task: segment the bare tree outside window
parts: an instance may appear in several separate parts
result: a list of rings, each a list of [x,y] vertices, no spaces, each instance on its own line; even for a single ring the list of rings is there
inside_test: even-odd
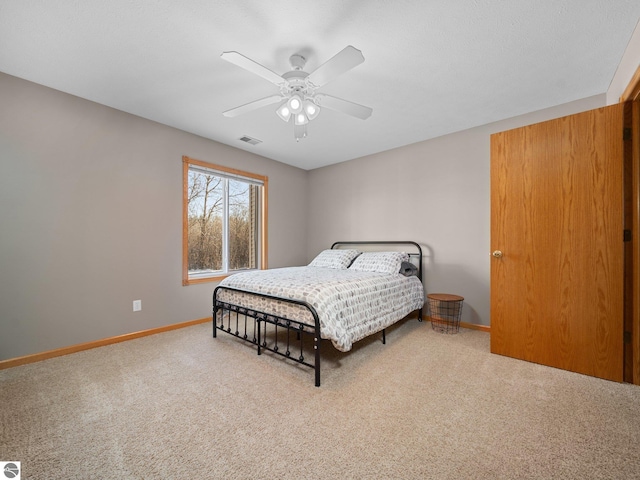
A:
[[[234,271],[258,268],[261,239],[260,231],[261,223],[259,203],[263,186],[251,178],[244,179],[238,175],[230,175],[225,172],[202,167],[201,162],[197,165],[187,165],[185,172],[185,230],[184,235],[186,242],[187,279],[182,280],[187,285],[192,278],[218,277]]]
[[[256,243],[255,240],[256,233],[255,224],[252,220],[252,215],[249,213],[254,209],[255,195],[252,195],[252,189],[257,189],[257,186],[235,180],[229,180],[229,189],[229,267],[230,270],[251,269],[256,269],[256,260],[254,251]]]
[[[189,175],[188,208],[188,240],[189,250],[188,266],[189,272],[222,271],[223,226],[224,204],[224,183],[222,178],[190,170]]]

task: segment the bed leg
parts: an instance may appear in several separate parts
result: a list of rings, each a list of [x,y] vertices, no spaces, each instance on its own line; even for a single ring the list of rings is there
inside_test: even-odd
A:
[[[423,314],[423,310],[421,307],[418,312],[418,321],[421,322],[423,321],[422,312]]]
[[[320,388],[320,339],[318,334],[314,338],[315,360],[315,366],[314,364],[315,374],[315,386]]]
[[[257,327],[257,354],[260,355],[261,355],[261,331],[260,320],[256,319]]]
[[[382,332],[382,343],[385,344],[386,344],[386,329],[383,329]]]

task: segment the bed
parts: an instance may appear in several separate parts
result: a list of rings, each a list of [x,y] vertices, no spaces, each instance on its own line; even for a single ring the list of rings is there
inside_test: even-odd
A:
[[[349,351],[355,342],[381,331],[384,344],[386,328],[416,311],[421,322],[424,302],[424,288],[422,284],[422,251],[420,245],[412,241],[376,241],[372,242],[336,242],[330,248],[319,253],[309,265],[235,273],[224,279],[215,289],[213,295],[213,337],[220,331],[232,335],[256,347],[258,355],[268,351],[315,370],[315,386],[320,387],[320,345],[322,339],[330,340],[337,349],[344,352]]]

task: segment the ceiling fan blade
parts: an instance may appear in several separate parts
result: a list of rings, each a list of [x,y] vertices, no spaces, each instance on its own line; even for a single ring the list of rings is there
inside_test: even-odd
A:
[[[317,87],[322,86],[347,71],[364,62],[364,57],[361,51],[351,46],[347,46],[341,51],[310,74],[307,78],[308,81]]]
[[[319,106],[343,113],[365,120],[372,114],[372,108],[358,104],[325,94],[316,94],[315,98]]]
[[[264,78],[272,83],[280,85],[286,82],[281,76],[243,55],[235,51],[230,51],[221,53],[221,58],[227,61]]]
[[[242,114],[255,110],[262,107],[276,103],[285,99],[279,95],[273,95],[243,105],[223,112],[223,115],[227,117],[235,117]]]

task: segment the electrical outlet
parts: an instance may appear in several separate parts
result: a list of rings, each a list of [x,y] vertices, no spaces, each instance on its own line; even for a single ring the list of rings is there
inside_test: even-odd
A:
[[[134,300],[133,303],[133,310],[134,312],[141,311],[142,309],[142,307],[141,300]]]

